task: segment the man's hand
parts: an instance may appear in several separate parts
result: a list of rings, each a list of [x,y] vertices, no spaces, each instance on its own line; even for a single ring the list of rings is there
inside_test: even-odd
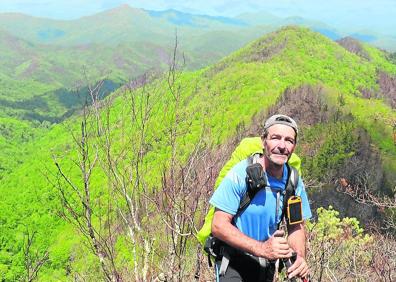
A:
[[[262,248],[255,254],[258,256],[264,257],[270,260],[275,260],[281,258],[288,258],[292,256],[292,250],[289,245],[286,238],[284,238],[284,231],[282,230],[277,230],[268,240],[262,243]]]
[[[307,277],[309,273],[309,269],[307,264],[304,258],[300,256],[297,255],[296,261],[287,269],[288,274],[288,278],[298,277],[303,278]]]

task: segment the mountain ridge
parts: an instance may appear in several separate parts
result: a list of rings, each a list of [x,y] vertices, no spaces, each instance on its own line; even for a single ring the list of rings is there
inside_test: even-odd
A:
[[[296,99],[310,103],[315,95],[319,95],[317,114],[329,114],[327,119],[310,119],[304,115],[313,114],[308,111],[299,112],[298,120],[302,129],[301,140],[304,176],[323,177],[322,181],[328,181],[321,172],[336,170],[333,176],[340,177],[336,168],[350,159],[352,153],[359,154],[355,142],[360,137],[349,131],[354,126],[365,129],[372,140],[364,141],[379,150],[384,158],[382,165],[389,172],[384,172],[390,185],[396,169],[394,152],[390,128],[372,120],[375,113],[381,113],[381,118],[396,118],[394,111],[380,99],[365,99],[359,92],[360,85],[375,91],[377,83],[376,72],[380,67],[396,77],[396,65],[385,62],[382,53],[364,45],[370,60],[351,52],[328,38],[304,28],[287,27],[252,42],[216,64],[195,72],[177,73],[178,81],[173,89],[180,89],[180,104],[173,102],[176,92],[171,93],[167,87],[170,78],[158,79],[130,93],[120,91],[105,99],[103,104],[110,103],[110,126],[114,153],[125,170],[136,152],[133,147],[139,132],[139,124],[129,124],[132,114],[128,108],[134,97],[149,97],[153,103],[152,112],[156,114],[149,121],[146,135],[148,139],[142,151],[145,167],[165,167],[172,151],[166,137],[174,116],[177,121],[176,135],[179,153],[174,157],[182,162],[186,161],[198,145],[201,137],[205,149],[215,150],[238,136],[242,137],[248,130],[257,135],[259,125],[253,125],[253,119],[260,121],[280,101],[287,105],[287,98],[296,95]],[[22,235],[26,226],[36,231],[39,242],[35,246],[43,250],[49,250],[50,264],[46,264],[38,280],[47,281],[68,279],[67,268],[85,273],[94,280],[98,272],[93,270],[95,262],[88,259],[81,242],[77,240],[72,228],[56,216],[60,203],[56,189],[57,178],[55,161],[64,168],[71,180],[81,183],[81,176],[73,163],[78,154],[78,148],[73,145],[71,134],[80,132],[81,116],[73,116],[61,124],[54,126],[39,139],[28,144],[24,162],[11,173],[0,180],[0,192],[5,200],[0,202],[1,237],[6,251],[0,254],[1,269],[5,269],[6,277],[20,277],[22,262],[16,258],[21,255],[18,240]],[[108,187],[107,178],[100,168],[95,168],[91,188],[97,202],[104,196],[103,187]],[[161,169],[149,169],[145,185],[150,185],[152,190],[160,189]],[[119,239],[116,254],[122,256],[122,248],[123,240]],[[133,260],[126,256],[119,263],[129,265]],[[142,216],[144,221],[155,224],[155,218]],[[326,167],[321,156],[334,166]],[[324,190],[322,194],[331,195],[334,191]],[[119,233],[123,225],[114,223]],[[123,144],[131,144],[132,148],[124,149]],[[160,232],[160,224],[156,224],[155,231]],[[224,159],[233,150],[226,150]],[[343,212],[353,212],[352,208]],[[308,84],[313,88],[301,86]],[[154,231],[149,236],[156,236]],[[294,110],[289,108],[281,111]]]
[[[362,87],[378,92],[377,69],[383,70],[396,77],[396,65],[389,63],[382,52],[366,45],[361,45],[369,56],[370,60],[349,51],[337,43],[305,28],[287,27],[252,42],[216,64],[194,72],[178,73],[175,88],[180,90],[180,104],[175,103],[173,94],[167,87],[169,80],[166,76],[130,93],[121,91],[105,99],[111,106],[109,114],[111,123],[113,149],[123,168],[127,168],[137,151],[133,149],[139,130],[139,124],[129,124],[131,97],[148,97],[153,104],[152,112],[156,114],[150,119],[145,133],[148,139],[141,151],[144,156],[143,165],[149,167],[166,167],[172,151],[166,137],[169,133],[168,126],[177,121],[176,135],[180,138],[177,142],[178,154],[174,157],[182,163],[189,158],[201,138],[205,149],[216,150],[231,140],[240,138],[249,133],[257,134],[262,118],[268,114],[273,106],[287,105],[288,99],[296,99],[307,104],[316,103],[315,113],[294,108],[278,108],[278,110],[294,112],[303,132],[299,139],[303,161],[303,175],[333,185],[332,178],[345,177],[353,184],[353,174],[345,175],[348,162],[359,153],[359,142],[364,142],[367,148],[373,147],[380,152],[381,163],[374,167],[365,168],[363,173],[376,173],[381,166],[383,177],[374,183],[385,185],[389,190],[395,182],[396,161],[391,125],[384,123],[385,119],[396,120],[396,114],[383,99],[372,97],[368,100],[361,92]],[[42,277],[43,281],[64,270],[73,255],[73,264],[85,273],[90,271],[90,265],[82,263],[87,257],[77,255],[79,249],[84,250],[69,232],[71,228],[55,216],[60,204],[53,186],[57,183],[55,161],[63,167],[71,179],[80,184],[81,176],[73,163],[78,154],[78,146],[74,147],[71,135],[80,132],[81,116],[73,116],[61,124],[54,126],[38,140],[28,144],[24,162],[0,181],[0,193],[6,198],[0,204],[1,234],[6,245],[7,255],[14,258],[21,251],[16,246],[24,226],[36,227],[42,246],[50,248],[50,258],[54,263],[46,266]],[[103,187],[108,187],[101,168],[96,168],[92,181],[92,192],[100,199]],[[145,185],[150,185],[152,190],[160,189],[161,171],[149,169]],[[7,273],[21,267],[21,262],[12,258],[6,268]],[[323,188],[323,195],[330,195],[337,191]],[[225,160],[232,150],[226,150],[223,157]],[[125,150],[124,144],[129,144],[133,147]],[[347,216],[354,209],[344,210]],[[148,222],[154,222],[153,218],[144,218]],[[358,140],[362,136],[371,140]],[[317,114],[313,119],[307,115]]]
[[[44,29],[41,34],[48,34],[54,37],[42,37],[43,43],[55,43],[66,44],[71,41],[61,39],[68,34],[68,30],[74,25],[78,26],[92,20],[96,21],[102,17],[108,17],[115,14],[123,17],[132,15],[145,18],[149,23],[153,15],[160,16],[163,24],[181,28],[188,26],[183,22],[188,22],[194,26],[202,28],[208,27],[226,29],[238,26],[242,27],[248,25],[252,27],[264,24],[278,28],[292,23],[306,25],[319,31],[329,24],[313,21],[298,16],[294,17],[293,16],[282,18],[261,12],[257,13],[250,13],[248,18],[244,14],[234,17],[220,17],[186,13],[175,10],[154,11],[134,8],[126,4],[94,15],[85,16],[75,20],[58,20],[48,19],[49,24],[47,26],[54,26],[53,30],[46,31]],[[0,22],[2,26],[10,30],[16,31],[18,36],[23,37],[29,40],[40,40],[39,31],[32,32],[28,30],[22,33],[20,31],[22,26],[18,25],[15,21],[10,22],[4,19],[5,16],[9,20],[13,17],[23,18],[23,14],[18,13],[4,13],[0,15]],[[333,28],[324,28],[331,31],[340,34],[339,38],[354,34],[358,34],[361,39],[368,38],[370,42],[377,44],[383,44],[384,41],[390,41],[386,44],[387,48],[392,46],[390,42],[393,42],[391,37],[375,34],[371,31],[367,34],[360,29],[353,31],[337,31]],[[40,23],[44,24],[46,20],[45,18],[26,16],[23,22],[30,22],[28,26],[37,28]],[[212,24],[216,22],[218,26]],[[100,25],[101,21],[97,21]],[[147,23],[143,26],[147,27]]]

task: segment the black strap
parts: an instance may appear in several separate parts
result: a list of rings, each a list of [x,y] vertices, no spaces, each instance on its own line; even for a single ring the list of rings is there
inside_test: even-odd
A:
[[[283,205],[281,217],[281,221],[282,223],[283,217],[287,216],[286,210],[287,208],[287,203],[290,197],[295,196],[296,192],[296,188],[298,184],[299,176],[297,169],[293,167],[286,163],[286,165],[288,172],[288,176],[287,181],[286,188],[283,192]]]
[[[264,173],[263,167],[258,163],[253,163],[253,159],[257,157],[251,156],[248,160],[249,163],[246,169],[247,174],[246,181],[247,187],[247,191],[241,201],[237,212],[233,218],[233,220],[249,205],[251,201],[260,189],[265,189],[267,185],[267,178],[266,173]],[[290,166],[286,162],[286,166],[288,171],[288,175],[286,187],[284,191],[283,206],[281,220],[282,221],[286,213],[287,202],[290,197],[295,195],[295,191],[297,186],[299,177],[298,172],[295,168]],[[216,257],[218,252],[218,248],[223,246],[226,244],[215,237],[209,236],[205,243],[205,247],[204,248],[208,255],[209,266],[211,266],[210,255]]]
[[[244,210],[245,210],[252,200],[257,193],[259,191],[267,186],[267,177],[265,173],[261,164],[259,163],[254,163],[254,160],[259,158],[260,156],[258,153],[248,158],[248,165],[246,169],[247,174],[245,179],[247,187],[247,191],[241,201],[237,212],[234,218],[238,215]]]
[[[249,164],[246,169],[247,176],[246,177],[247,191],[241,201],[237,212],[234,218],[242,212],[251,202],[254,197],[257,193],[259,191],[267,186],[267,177],[260,163],[253,163],[253,159],[258,156],[251,156],[248,160]],[[283,192],[283,205],[281,217],[281,222],[286,214],[287,202],[290,197],[295,195],[296,188],[298,184],[299,175],[297,169],[293,167],[286,163],[287,172],[288,178],[287,176],[286,188]]]

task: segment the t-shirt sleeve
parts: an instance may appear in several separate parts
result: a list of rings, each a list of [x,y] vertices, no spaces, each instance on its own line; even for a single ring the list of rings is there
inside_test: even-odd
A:
[[[301,197],[302,203],[302,208],[303,218],[304,220],[308,219],[312,217],[312,213],[310,207],[307,195],[305,188],[305,186],[300,176],[299,179],[296,191],[296,195]]]
[[[245,180],[232,169],[226,176],[215,191],[210,200],[210,204],[219,209],[227,213],[234,215],[237,213],[241,199],[244,194],[246,190],[246,185],[244,184]]]

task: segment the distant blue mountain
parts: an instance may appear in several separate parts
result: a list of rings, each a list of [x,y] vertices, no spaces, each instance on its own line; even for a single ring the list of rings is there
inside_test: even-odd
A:
[[[162,18],[167,19],[170,23],[181,26],[202,27],[206,26],[199,20],[206,20],[215,21],[223,24],[235,26],[249,26],[245,21],[238,19],[218,16],[198,15],[190,14],[171,9],[163,11],[159,11],[145,10],[151,17]]]
[[[367,42],[372,42],[376,40],[377,38],[375,36],[371,35],[356,33],[354,33],[350,35],[352,37],[360,41]]]
[[[46,29],[41,29],[41,30],[37,32],[38,38],[45,41],[50,40],[51,40],[62,37],[63,36],[67,33],[66,32],[62,30],[53,28],[44,28]]]
[[[318,32],[327,37],[333,40],[337,40],[343,37],[344,36],[342,36],[336,32],[333,31],[325,28],[317,28],[313,27],[312,29],[317,32]]]

